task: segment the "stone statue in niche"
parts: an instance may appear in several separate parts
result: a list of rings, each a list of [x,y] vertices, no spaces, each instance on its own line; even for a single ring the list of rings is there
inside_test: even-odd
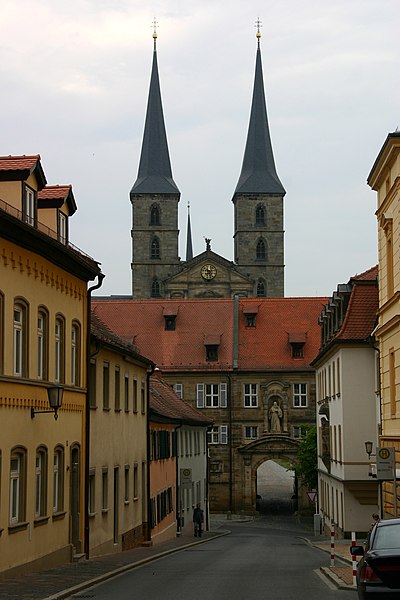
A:
[[[281,419],[283,415],[282,410],[276,401],[274,401],[269,411],[270,427],[270,433],[281,433]]]

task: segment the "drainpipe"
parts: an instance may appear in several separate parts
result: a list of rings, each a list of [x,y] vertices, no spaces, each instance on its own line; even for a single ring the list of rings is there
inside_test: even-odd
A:
[[[91,318],[91,292],[100,288],[103,282],[105,276],[102,272],[97,275],[98,283],[87,289],[87,319],[86,342],[86,392],[85,415],[85,452],[84,475],[84,547],[86,559],[89,559],[89,480],[90,458],[90,416],[89,379],[90,357],[90,338],[91,332],[90,328]]]
[[[176,504],[177,526],[177,537],[181,536],[182,526],[182,517],[181,513],[182,513],[181,499],[180,494],[181,496],[180,474],[179,465],[179,452],[180,448],[178,445],[178,431],[183,425],[182,421],[180,424],[176,426],[175,430],[176,438],[175,442],[176,442],[176,487]]]

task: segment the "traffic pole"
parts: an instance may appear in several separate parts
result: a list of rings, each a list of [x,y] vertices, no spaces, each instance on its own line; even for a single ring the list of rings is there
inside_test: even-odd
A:
[[[356,578],[357,562],[356,557],[352,552],[352,569],[353,585],[355,588],[357,584],[356,582]],[[355,546],[356,544],[356,533],[352,531],[351,538],[351,547]]]
[[[330,562],[330,566],[333,567],[335,566],[335,533],[334,524],[332,520],[331,523],[331,547]]]

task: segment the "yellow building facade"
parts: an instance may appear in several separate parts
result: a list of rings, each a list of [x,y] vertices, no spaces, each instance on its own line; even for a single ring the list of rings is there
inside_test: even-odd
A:
[[[400,462],[400,269],[400,132],[395,132],[388,135],[368,177],[368,184],[377,194],[378,246],[379,272],[379,321],[376,335],[379,345],[380,359],[381,426],[379,446],[395,447],[397,462]],[[394,505],[393,482],[384,482],[383,487],[383,503],[386,516],[394,516]],[[399,497],[396,504],[400,504]]]
[[[0,576],[9,576],[66,562],[84,550],[84,490],[86,378],[86,358],[88,282],[102,276],[98,263],[71,245],[68,240],[68,222],[76,208],[71,186],[47,186],[39,155],[17,157],[0,157],[0,415],[2,426],[0,444]],[[49,408],[49,389],[62,391],[62,404],[57,414]]]

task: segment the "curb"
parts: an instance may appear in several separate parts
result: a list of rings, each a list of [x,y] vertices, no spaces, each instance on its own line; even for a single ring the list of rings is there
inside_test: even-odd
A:
[[[98,584],[113,578],[118,575],[141,566],[152,561],[173,553],[181,551],[193,546],[206,543],[220,537],[230,534],[231,532],[227,530],[223,530],[212,536],[212,537],[194,542],[190,542],[182,546],[176,548],[172,548],[145,558],[110,571],[69,588],[45,598],[42,600],[62,600]]]
[[[342,579],[337,576],[336,574],[331,571],[329,567],[320,567],[320,569],[321,573],[334,583],[337,588],[341,590],[345,590],[357,592],[357,588],[351,585],[344,583]]]

